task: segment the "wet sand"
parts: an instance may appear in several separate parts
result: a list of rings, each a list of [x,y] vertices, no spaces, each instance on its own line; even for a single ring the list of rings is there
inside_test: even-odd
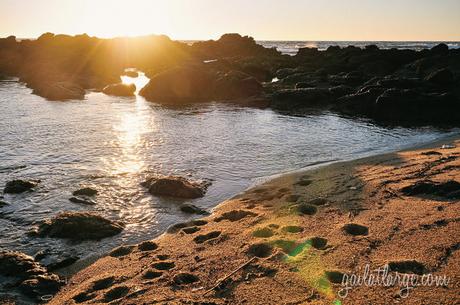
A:
[[[457,185],[453,183],[442,185],[448,181],[460,181],[460,140],[450,139],[412,150],[376,156],[349,162],[337,163],[316,169],[281,176],[220,204],[212,215],[201,220],[176,226],[155,240],[115,249],[112,253],[76,274],[50,304],[98,303],[125,304],[394,304],[452,304],[460,302],[460,193],[455,193]],[[392,275],[396,272],[423,275],[429,274],[450,277],[448,285],[443,287],[429,286],[413,287],[406,296],[399,286],[385,287],[378,285],[371,287],[364,285],[350,289],[346,298],[339,298],[344,274],[362,275],[367,264],[371,270],[382,267],[390,264]],[[443,148],[442,144],[455,144]],[[431,184],[420,184],[429,180]]]

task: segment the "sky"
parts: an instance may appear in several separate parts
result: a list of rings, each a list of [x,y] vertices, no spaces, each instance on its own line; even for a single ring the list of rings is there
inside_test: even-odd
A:
[[[150,34],[165,34],[174,39],[215,39],[226,33],[238,33],[252,36],[259,40],[297,40],[318,41],[336,40],[355,41],[359,40],[406,41],[460,41],[460,0],[164,0],[0,0],[0,38],[12,35],[22,38],[34,38],[45,32],[73,34],[87,33],[92,36],[104,37],[127,36],[136,36]]]

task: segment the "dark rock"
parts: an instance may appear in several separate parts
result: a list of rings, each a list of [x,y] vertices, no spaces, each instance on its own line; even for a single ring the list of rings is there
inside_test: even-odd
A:
[[[44,268],[31,257],[23,253],[15,251],[0,251],[0,275],[7,276],[22,278],[23,279],[33,275],[44,274],[46,273],[46,269]]]
[[[66,100],[72,100],[76,99],[77,100],[84,99],[85,94],[85,90],[77,84],[69,82],[58,82],[54,83],[41,83],[33,86],[33,90],[34,89],[32,93],[43,97],[49,100],[55,101]]]
[[[118,234],[123,230],[123,226],[120,223],[106,219],[101,216],[92,213],[80,212],[63,212],[51,219],[45,221],[39,225],[34,233],[35,234],[41,237],[49,236],[48,237],[62,238],[80,241],[83,240],[98,240]]]
[[[430,49],[431,54],[436,55],[447,55],[449,51],[449,47],[444,43],[441,43],[439,44]]]
[[[203,197],[207,189],[207,185],[202,183],[192,182],[184,178],[175,176],[168,176],[170,177],[157,178],[151,179],[144,184],[149,188],[149,192],[154,195],[160,196],[164,196],[182,198],[187,198],[191,199],[196,198]]]
[[[213,97],[219,100],[230,100],[260,95],[262,92],[262,86],[255,78],[248,75],[242,72],[235,71],[231,71],[221,76],[216,80],[214,87],[214,92]]]
[[[136,90],[136,86],[133,84],[127,84],[119,83],[117,84],[112,84],[107,86],[103,88],[102,92],[105,94],[115,96],[122,96],[127,97],[134,96],[134,94]]]
[[[46,295],[55,295],[64,284],[64,282],[60,280],[58,276],[53,274],[44,274],[42,275],[37,275],[30,278],[22,282],[19,287],[22,292],[27,295],[35,297],[38,297]]]
[[[47,269],[42,266],[31,257],[22,253],[14,251],[0,251],[0,275],[10,277],[18,278],[20,280],[19,289],[25,294],[34,298],[44,295],[55,294],[60,288],[64,284],[57,275],[48,273]]]
[[[399,89],[389,89],[377,98],[374,111],[374,117],[380,120],[388,121],[413,122],[437,122],[444,123],[460,121],[460,101],[451,95],[446,93],[423,93],[408,89],[401,90]]]
[[[209,212],[194,205],[190,204],[183,204],[180,206],[180,210],[185,213],[203,215],[209,215]]]
[[[280,90],[273,95],[272,107],[279,109],[321,107],[326,107],[336,102],[337,98],[350,92],[349,89],[342,87],[334,87],[330,88],[313,88],[291,89]]]
[[[160,73],[152,77],[148,84],[143,88],[141,89],[139,94],[150,101],[169,104],[183,104],[199,102],[206,102],[212,99],[215,76],[205,68],[201,66],[186,66],[184,67],[178,67]]]
[[[98,192],[97,190],[89,187],[86,187],[73,192],[72,194],[75,196],[87,196],[91,197],[96,195]]]
[[[36,186],[38,182],[34,181],[18,180],[13,180],[8,182],[7,182],[5,187],[4,189],[4,193],[11,193],[16,194],[25,192],[30,190]]]
[[[69,198],[69,201],[74,203],[88,205],[96,205],[96,202],[90,200],[76,197],[73,197]]]
[[[367,91],[348,95],[342,97],[338,99],[337,103],[333,107],[333,109],[342,113],[353,115],[372,115],[374,111],[375,107],[375,102],[378,97],[382,94],[384,89],[372,88]]]
[[[448,69],[442,69],[435,71],[430,74],[426,77],[426,80],[435,84],[440,85],[451,85],[454,81],[454,76],[452,72]]]
[[[168,70],[153,76],[148,84],[140,91],[140,95],[150,101],[168,104],[183,104],[208,102],[212,100],[231,100],[256,96],[262,94],[262,85],[253,77],[245,73],[236,71],[231,71],[224,73],[218,73],[204,66],[196,65],[179,67]]]

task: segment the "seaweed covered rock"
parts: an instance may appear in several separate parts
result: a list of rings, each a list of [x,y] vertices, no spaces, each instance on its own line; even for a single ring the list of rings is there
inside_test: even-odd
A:
[[[174,176],[167,176],[169,177],[152,178],[145,182],[144,186],[148,187],[150,193],[154,195],[161,196],[173,197],[191,199],[202,197],[206,194],[207,184],[203,183],[193,182],[186,179],[182,177]]]
[[[50,237],[61,238],[79,241],[84,240],[98,240],[118,234],[123,230],[123,226],[121,223],[107,219],[97,214],[84,212],[63,212],[51,219],[46,220],[39,225],[33,233],[41,237],[49,236]]]

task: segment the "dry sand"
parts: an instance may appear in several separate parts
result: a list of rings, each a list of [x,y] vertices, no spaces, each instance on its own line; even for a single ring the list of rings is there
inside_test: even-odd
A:
[[[145,304],[421,304],[460,304],[460,206],[458,200],[441,194],[406,195],[400,190],[419,181],[430,180],[437,182],[452,180],[460,181],[460,141],[453,141],[457,148],[440,149],[440,145],[450,142],[437,143],[423,149],[394,153],[326,166],[318,169],[283,176],[261,185],[219,205],[211,216],[169,232],[148,243],[120,248],[75,275],[68,284],[49,304],[57,305],[78,303]],[[344,288],[340,283],[343,273],[362,275],[367,264],[374,270],[389,263],[396,272],[421,274],[430,274],[449,277],[450,281],[446,287],[419,286],[409,290],[409,295],[401,294],[401,286],[384,287],[380,285],[354,287],[343,300],[337,293]]]

